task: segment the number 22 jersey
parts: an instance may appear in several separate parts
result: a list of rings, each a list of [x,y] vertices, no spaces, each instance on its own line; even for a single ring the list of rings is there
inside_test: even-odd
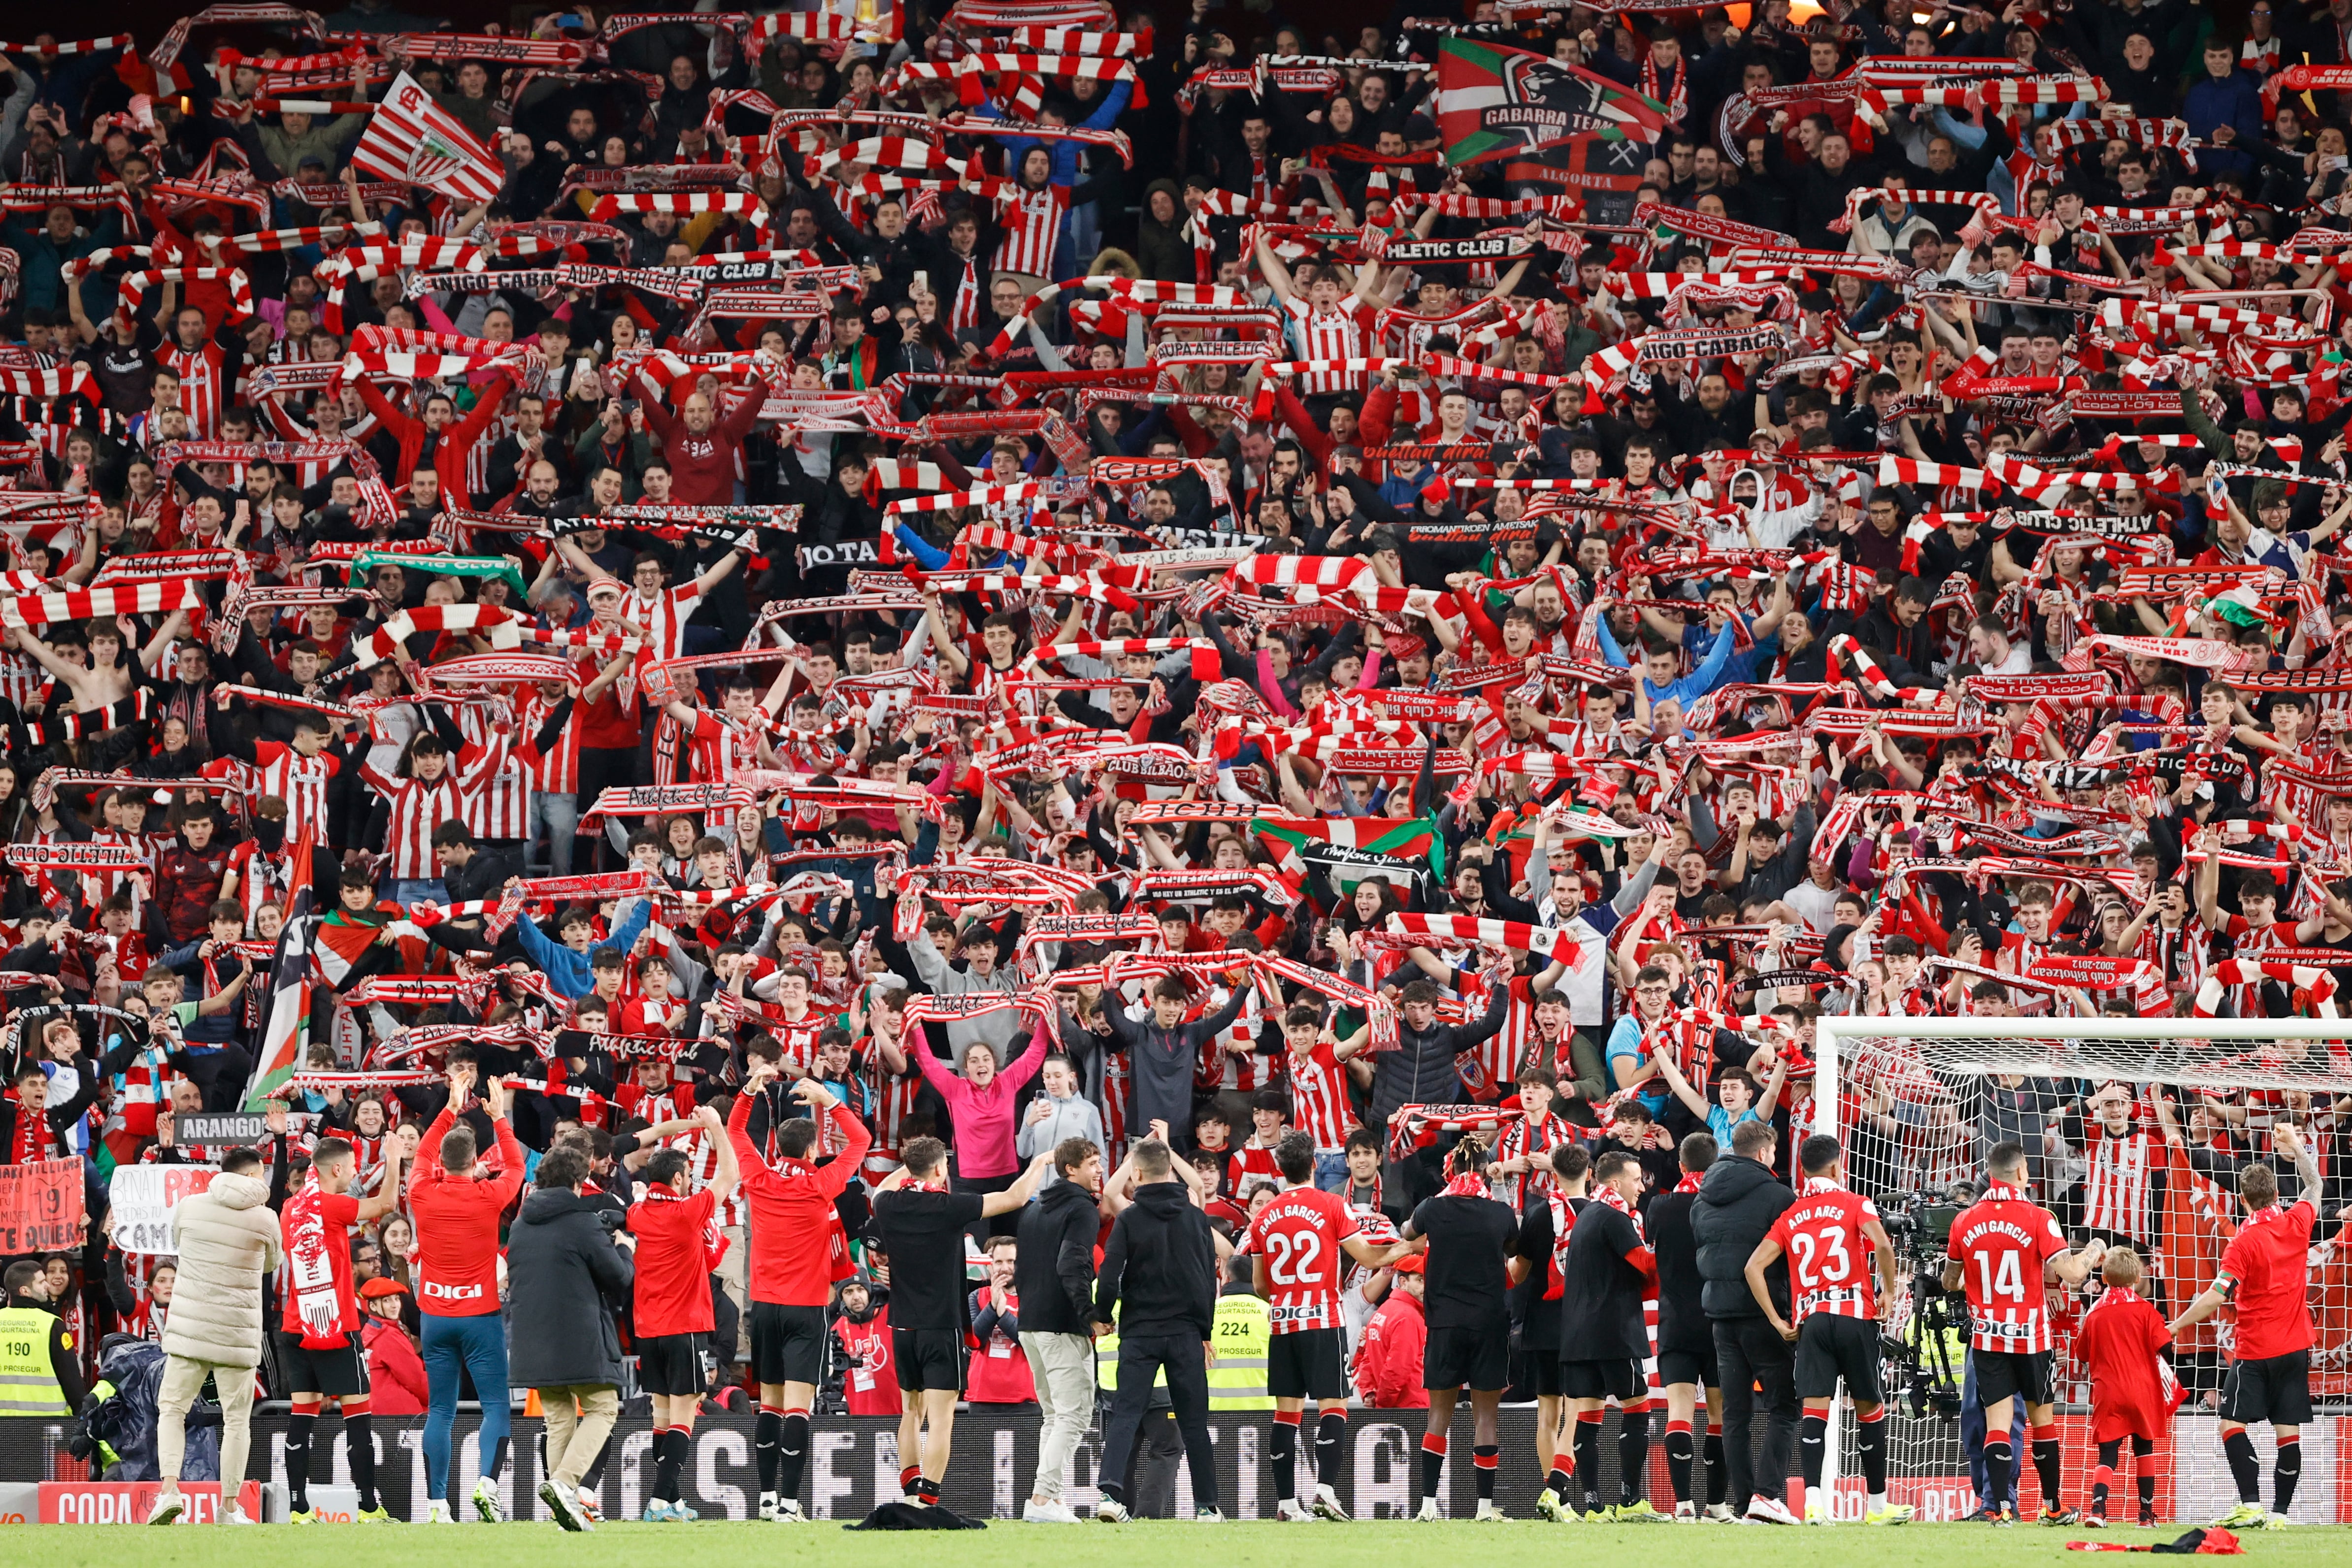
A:
[[[1271,1332],[1276,1334],[1343,1326],[1339,1293],[1344,1259],[1340,1244],[1360,1232],[1356,1214],[1339,1195],[1307,1186],[1286,1188],[1262,1208],[1247,1228],[1243,1250],[1266,1260],[1271,1291],[1269,1319]]]

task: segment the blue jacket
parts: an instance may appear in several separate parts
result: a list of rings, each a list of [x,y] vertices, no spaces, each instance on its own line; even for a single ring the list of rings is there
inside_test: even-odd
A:
[[[2224,78],[2203,78],[2191,86],[2182,99],[2181,115],[2191,135],[2207,141],[2215,127],[2230,125],[2237,145],[2258,145],[2264,136],[2265,121],[2260,91],[2253,75],[2234,69]],[[2231,147],[2208,146],[2199,148],[2200,167],[2210,174],[2247,173],[2254,168],[2252,157]]]
[[[577,952],[548,936],[533,920],[518,921],[516,930],[526,953],[562,993],[576,1000],[589,994],[593,985],[590,954]],[[633,909],[619,918],[607,943],[599,946],[614,946],[627,953],[651,917],[652,903],[646,898],[635,899]]]
[[[1017,178],[1022,161],[1031,146],[1046,145],[1051,158],[1049,183],[1066,189],[1076,185],[1081,155],[1087,144],[1069,141],[1042,142],[1035,137],[1003,138],[1007,168]],[[1128,80],[1116,83],[1093,113],[1079,124],[1086,130],[1111,129],[1131,99],[1133,84]],[[982,105],[971,110],[971,118],[997,118],[993,105]]]
[[[1733,627],[1727,621],[1716,638],[1713,646],[1692,674],[1663,685],[1640,676],[1652,706],[1670,698],[1676,699],[1686,715],[1693,704],[1725,680],[1735,641]],[[1595,622],[1605,661],[1614,667],[1631,668],[1633,662],[1615,642],[1605,617]]]

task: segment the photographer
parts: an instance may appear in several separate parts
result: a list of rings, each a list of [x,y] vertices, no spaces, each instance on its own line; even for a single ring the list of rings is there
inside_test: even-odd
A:
[[[539,1392],[545,1422],[547,1475],[538,1492],[564,1530],[580,1531],[593,1527],[577,1497],[582,1478],[613,1430],[619,1409],[616,1390],[622,1376],[621,1351],[613,1311],[629,1301],[634,1283],[633,1237],[617,1229],[625,1216],[583,1195],[589,1167],[585,1155],[569,1146],[557,1146],[539,1161],[535,1184],[510,1234],[508,1253],[514,1322],[530,1324],[530,1332],[516,1336],[511,1351],[511,1381]]]

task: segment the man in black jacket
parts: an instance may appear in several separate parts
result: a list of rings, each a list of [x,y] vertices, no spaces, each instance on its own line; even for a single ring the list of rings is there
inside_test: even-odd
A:
[[[1062,1140],[1053,1151],[1055,1177],[1021,1213],[1014,1270],[1015,1292],[1022,1307],[1020,1343],[1033,1375],[1041,1414],[1037,1470],[1024,1518],[1032,1522],[1076,1522],[1076,1515],[1062,1500],[1062,1481],[1068,1459],[1091,1422],[1096,1383],[1092,1333],[1096,1274],[1093,1248],[1098,1227],[1097,1195],[1103,1177],[1101,1151],[1088,1139],[1074,1137]]]
[[[1411,980],[1400,992],[1399,1048],[1377,1056],[1368,1125],[1382,1126],[1404,1104],[1454,1104],[1463,1097],[1454,1058],[1496,1033],[1502,1026],[1509,1005],[1509,975],[1496,974],[1487,1011],[1477,1020],[1459,1025],[1441,1025],[1435,1021],[1440,992],[1435,983],[1424,978]],[[1405,1161],[1391,1164],[1388,1176],[1410,1208],[1437,1191],[1439,1150],[1433,1145]]]
[[[1158,1375],[1165,1370],[1171,1406],[1185,1445],[1198,1516],[1202,1522],[1222,1522],[1214,1451],[1207,1423],[1206,1354],[1213,1327],[1218,1275],[1209,1221],[1173,1175],[1171,1154],[1164,1141],[1151,1137],[1135,1145],[1132,1153],[1138,1184],[1133,1202],[1120,1213],[1105,1249],[1092,1314],[1099,1334],[1116,1326],[1119,1335],[1117,1383],[1097,1475],[1123,1478]],[[1124,1484],[1105,1479],[1096,1518],[1114,1523],[1129,1520]]]
[[[1693,1429],[1699,1396],[1704,1393],[1708,1419],[1704,1456],[1707,1473],[1707,1518],[1723,1522],[1733,1518],[1725,1500],[1727,1475],[1720,1425],[1721,1388],[1713,1329],[1703,1307],[1703,1284],[1692,1218],[1698,1192],[1683,1188],[1704,1175],[1721,1152],[1714,1136],[1701,1131],[1685,1136],[1678,1146],[1683,1182],[1652,1199],[1645,1212],[1644,1227],[1656,1258],[1658,1291],[1657,1368],[1666,1394],[1665,1448],[1677,1519],[1695,1515]]]
[[[546,1475],[538,1492],[560,1526],[570,1531],[593,1528],[579,1496],[583,1480],[617,1420],[622,1364],[614,1312],[632,1300],[634,1238],[601,1224],[596,1199],[583,1194],[590,1161],[576,1149],[559,1145],[542,1156],[509,1239],[508,1260],[515,1320],[532,1326],[514,1340],[510,1373],[515,1385],[540,1391],[546,1421]]]
[[[1797,1524],[1783,1499],[1800,1409],[1794,1390],[1792,1348],[1770,1327],[1748,1287],[1744,1269],[1748,1256],[1795,1197],[1770,1171],[1778,1137],[1769,1124],[1751,1120],[1734,1128],[1731,1156],[1716,1160],[1706,1171],[1690,1216],[1705,1313],[1712,1321],[1722,1396],[1724,1433],[1732,1506],[1752,1522]],[[1769,1422],[1760,1469],[1750,1459],[1750,1428],[1758,1384],[1761,1384]],[[1768,1280],[1785,1318],[1789,1290],[1784,1260]]]

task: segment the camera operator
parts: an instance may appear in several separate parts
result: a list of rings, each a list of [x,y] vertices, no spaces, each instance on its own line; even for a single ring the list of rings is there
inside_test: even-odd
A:
[[[593,1527],[577,1497],[582,1478],[611,1433],[618,1415],[622,1359],[614,1312],[629,1301],[634,1283],[633,1237],[617,1229],[626,1216],[583,1194],[588,1160],[576,1147],[558,1146],[543,1156],[509,1239],[508,1252],[514,1322],[530,1329],[515,1336],[511,1353],[511,1380],[539,1393],[544,1417],[548,1474],[538,1491],[560,1525],[573,1531]]]

